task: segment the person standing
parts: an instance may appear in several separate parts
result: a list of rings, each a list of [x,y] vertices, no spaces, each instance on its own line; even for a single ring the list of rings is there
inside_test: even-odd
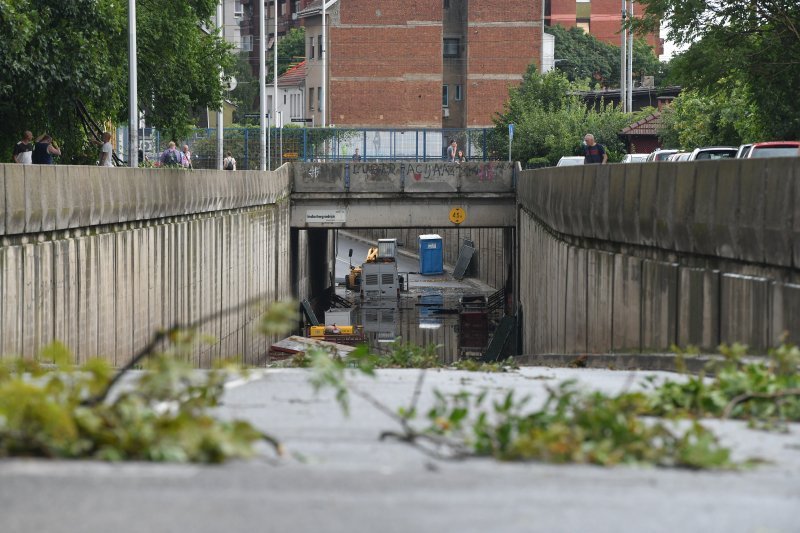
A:
[[[191,154],[188,144],[184,144],[182,148],[182,154],[184,158],[183,165],[186,168],[192,169]]]
[[[232,156],[231,152],[227,152],[224,160],[223,161],[223,169],[225,170],[236,171],[236,160]]]
[[[100,157],[99,161],[99,165],[103,167],[114,167],[113,154],[113,147],[111,143],[111,132],[104,132],[102,136],[102,142]]]
[[[463,152],[462,150],[458,150],[457,153],[455,160],[456,163],[459,164],[467,161],[466,157]]]
[[[602,145],[595,142],[594,134],[586,134],[584,138],[585,143],[584,150],[584,164],[606,164],[608,157],[605,149]]]
[[[360,162],[361,160],[361,156],[359,153],[359,149],[357,148],[356,147],[354,153],[352,157],[352,161],[356,162]]]
[[[173,140],[168,143],[168,148],[160,155],[160,162],[162,167],[183,167],[183,154],[176,148],[176,144]]]
[[[32,154],[32,164],[53,164],[53,156],[61,156],[61,152],[53,140],[51,136],[45,133],[36,140]]]
[[[447,149],[447,160],[450,162],[456,162],[457,152],[457,143],[455,139],[452,139]]]
[[[25,131],[22,140],[17,143],[14,147],[13,154],[13,158],[16,163],[29,165],[32,164],[32,154],[34,147],[32,142],[33,138],[33,134],[29,131]]]

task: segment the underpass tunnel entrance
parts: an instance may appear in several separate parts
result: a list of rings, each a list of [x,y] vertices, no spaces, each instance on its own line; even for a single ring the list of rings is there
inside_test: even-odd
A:
[[[313,338],[346,343],[367,342],[375,352],[383,352],[396,339],[423,347],[434,344],[439,360],[449,363],[465,357],[490,360],[502,359],[516,353],[516,323],[514,319],[515,228],[437,228],[421,227],[396,229],[314,229],[293,231],[293,260],[297,298],[307,301],[321,327],[311,330],[311,319],[305,317],[304,334]],[[393,240],[397,247],[396,253],[388,251]],[[442,267],[436,268],[437,253]]]

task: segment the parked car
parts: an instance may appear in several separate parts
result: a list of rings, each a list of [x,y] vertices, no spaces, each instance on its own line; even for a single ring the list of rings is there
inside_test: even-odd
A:
[[[676,152],[668,157],[667,160],[671,162],[686,161],[690,154],[689,152]]]
[[[624,163],[638,163],[645,162],[649,154],[626,154],[621,162]]]
[[[688,161],[711,160],[735,158],[738,149],[734,147],[718,146],[716,147],[708,147],[696,148],[687,159]]]
[[[743,144],[739,146],[736,156],[736,158],[746,158],[748,157],[753,145],[752,143],[748,144]]]
[[[657,149],[648,155],[646,162],[659,161],[666,161],[670,155],[674,154],[678,152],[678,150],[670,149]]]
[[[796,141],[777,141],[773,142],[754,143],[749,153],[746,157],[749,158],[792,157],[800,155],[800,142]]]
[[[558,167],[565,166],[584,165],[584,156],[565,156],[561,157],[556,166]]]

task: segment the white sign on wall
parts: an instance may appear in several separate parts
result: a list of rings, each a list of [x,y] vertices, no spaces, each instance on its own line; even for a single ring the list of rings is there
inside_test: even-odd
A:
[[[306,210],[306,224],[341,224],[346,223],[346,210],[342,209],[326,209],[322,210]]]

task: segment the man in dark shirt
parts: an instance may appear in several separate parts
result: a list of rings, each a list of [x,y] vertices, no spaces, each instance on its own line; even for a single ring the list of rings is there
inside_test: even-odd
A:
[[[584,164],[591,164],[596,163],[605,164],[608,158],[605,149],[602,145],[596,143],[593,134],[586,134],[584,139],[585,143],[584,150]]]

